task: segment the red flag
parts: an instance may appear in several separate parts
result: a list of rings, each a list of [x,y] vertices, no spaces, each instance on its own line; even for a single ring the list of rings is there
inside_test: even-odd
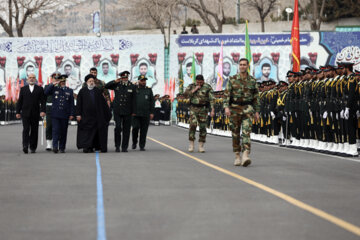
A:
[[[17,78],[16,83],[16,100],[20,99],[19,98],[20,88],[19,78]]]
[[[20,88],[24,87],[24,80],[22,78],[21,83],[20,87],[22,87]]]
[[[6,84],[6,93],[5,100],[7,101],[11,100],[11,78],[8,78],[8,80]]]
[[[38,81],[38,86],[42,86],[43,85],[42,76],[41,65],[42,65],[40,62],[39,66]]]
[[[11,85],[12,83],[12,100],[15,104],[17,97],[17,92],[15,91],[17,91],[15,83],[14,86],[12,82]]]
[[[110,97],[112,103],[114,99],[114,90],[111,90],[110,93]]]
[[[299,30],[299,23],[298,4],[298,0],[295,0],[294,7],[293,26],[292,24],[291,39],[292,50],[293,64],[293,71],[295,72],[299,72],[300,70],[300,53]]]

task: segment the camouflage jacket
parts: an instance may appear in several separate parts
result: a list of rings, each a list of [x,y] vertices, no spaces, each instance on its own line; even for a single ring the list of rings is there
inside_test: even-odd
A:
[[[190,104],[193,105],[209,105],[209,103],[212,110],[214,107],[214,99],[213,90],[211,86],[209,84],[205,83],[204,83],[202,87],[194,93],[192,93],[193,89],[195,89],[196,85],[197,84],[190,84],[186,89],[185,94],[184,92],[185,97],[189,98],[190,100]]]
[[[231,106],[237,107],[242,105],[239,103],[244,103],[249,102],[253,107],[256,113],[260,111],[259,91],[257,83],[255,78],[249,75],[245,78],[241,78],[240,73],[231,77],[227,83],[226,89],[225,91],[224,108]]]

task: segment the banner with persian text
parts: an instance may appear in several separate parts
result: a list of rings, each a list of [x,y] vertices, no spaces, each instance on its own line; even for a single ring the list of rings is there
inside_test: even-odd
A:
[[[68,76],[68,85],[77,93],[80,89],[85,77],[89,72],[89,68],[96,67],[98,70],[98,78],[107,82],[116,79],[118,74],[123,71],[128,70],[131,74],[131,80],[135,82],[140,74],[148,77],[147,86],[152,87],[154,92],[162,94],[165,85],[164,80],[164,43],[162,35],[121,35],[117,36],[87,37],[59,37],[37,38],[0,38],[0,91],[1,95],[5,95],[5,81],[10,78],[15,87],[16,80],[26,82],[27,75],[34,72],[38,78],[41,69],[42,82],[46,83],[48,78],[53,72],[57,71]]]

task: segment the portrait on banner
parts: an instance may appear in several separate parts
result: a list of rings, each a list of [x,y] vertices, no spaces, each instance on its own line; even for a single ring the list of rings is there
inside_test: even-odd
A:
[[[19,79],[20,83],[23,79],[24,85],[28,85],[27,80],[29,75],[31,74],[35,74],[37,80],[38,80],[38,68],[36,63],[32,61],[27,61],[20,67],[19,68],[18,77],[19,75]],[[36,82],[37,85],[37,81]]]
[[[182,66],[184,82],[184,89],[186,89],[189,85],[193,83],[193,79],[191,73],[193,57],[189,57],[183,61]],[[200,66],[196,60],[195,61],[195,75],[201,74],[202,73],[202,69],[201,64]]]
[[[107,83],[117,78],[117,71],[116,69],[110,61],[106,59],[105,59],[101,61],[96,68],[97,68],[98,72],[97,78]]]
[[[67,83],[70,89],[71,88],[74,92],[78,92],[81,89],[82,83],[80,76],[80,70],[78,66],[71,60],[67,59],[68,60],[63,61],[57,71],[67,76]]]
[[[270,80],[276,82],[276,84],[279,80],[278,79],[278,67],[270,58],[266,57],[264,57],[254,65],[254,76],[259,83]]]
[[[136,82],[139,76],[144,76],[147,78],[146,85],[146,86],[151,88],[156,85],[157,82],[156,77],[156,71],[154,66],[146,59],[140,59],[137,63],[132,69],[132,76],[134,76],[133,79]]]
[[[238,64],[234,64],[234,62],[228,57],[224,57],[223,62],[223,72],[222,76],[223,80],[222,89],[224,90],[226,87],[226,85],[230,77],[236,75],[238,67]],[[216,86],[218,75],[219,64],[215,64],[214,67],[214,75],[213,79],[212,86],[216,88]]]

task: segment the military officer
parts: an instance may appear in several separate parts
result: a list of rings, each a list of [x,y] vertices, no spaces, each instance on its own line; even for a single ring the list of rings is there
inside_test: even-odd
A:
[[[196,75],[196,83],[190,84],[184,93],[185,97],[189,98],[190,106],[190,116],[189,123],[190,121],[189,134],[189,147],[188,151],[193,153],[194,149],[194,145],[195,135],[197,126],[198,124],[200,129],[199,138],[199,152],[205,152],[204,145],[206,138],[207,131],[206,130],[207,120],[209,109],[210,107],[211,109],[210,117],[214,117],[215,114],[213,89],[209,84],[205,83],[203,75]]]
[[[46,149],[47,151],[51,151],[52,149],[52,123],[51,118],[52,100],[52,95],[47,95],[46,98],[46,138],[47,144]],[[54,72],[50,77],[50,83],[54,83],[55,81],[55,77],[57,77],[62,74],[58,73],[60,72]],[[51,85],[45,85],[44,90],[45,91]]]
[[[60,150],[61,153],[65,153],[66,143],[67,137],[68,121],[73,119],[74,113],[74,105],[73,90],[66,86],[66,81],[67,75],[61,75],[55,78],[57,79],[47,87],[45,91],[45,95],[49,96],[50,94],[52,97],[52,107],[51,111],[52,123],[53,148],[53,152],[56,153]]]
[[[132,139],[133,143],[132,145],[132,149],[136,149],[138,141],[139,130],[140,132],[139,146],[141,151],[145,151],[146,138],[150,120],[152,120],[154,116],[154,98],[153,94],[152,89],[146,86],[146,82],[147,78],[144,76],[140,75],[138,79],[138,86],[134,89],[136,89],[136,105],[134,113],[131,115],[133,116],[132,121],[133,128],[132,131]]]
[[[129,80],[129,76],[130,72],[124,71],[119,74],[120,78],[110,82],[105,85],[105,89],[110,89],[115,91],[115,98],[113,104],[113,109],[115,124],[114,134],[115,142],[115,151],[120,153],[120,144],[122,152],[127,152],[129,141],[130,132],[131,124],[131,115],[135,112],[136,102],[136,90],[135,86]]]
[[[233,150],[235,153],[235,158],[234,165],[247,167],[251,162],[249,157],[251,148],[251,144],[250,135],[252,127],[252,121],[254,117],[256,123],[259,118],[260,105],[259,100],[259,91],[255,78],[248,73],[249,63],[248,59],[242,58],[239,62],[239,67],[240,73],[235,75],[229,79],[226,88],[224,102],[225,114],[230,117],[230,124],[232,132],[233,146]],[[242,143],[240,146],[240,127],[242,130]],[[240,152],[244,153],[240,157]]]

